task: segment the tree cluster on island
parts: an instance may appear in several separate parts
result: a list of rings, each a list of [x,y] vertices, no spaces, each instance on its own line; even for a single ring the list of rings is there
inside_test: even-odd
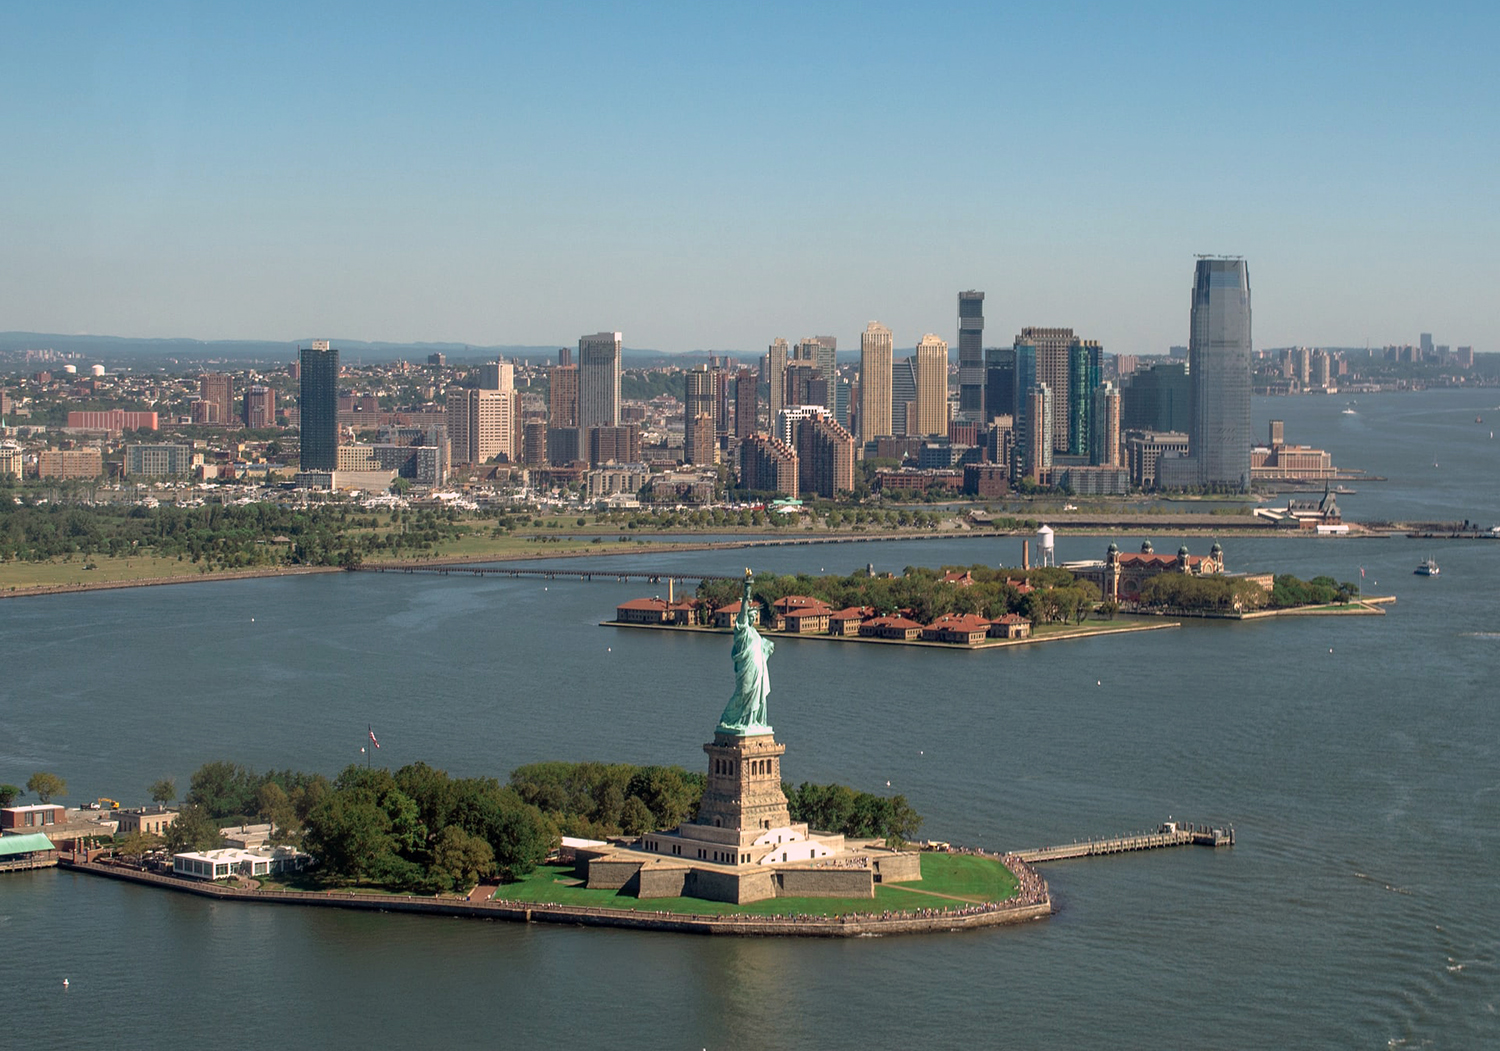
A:
[[[257,820],[272,824],[271,843],[297,845],[317,862],[309,881],[322,885],[366,884],[389,890],[440,893],[462,890],[489,876],[508,881],[526,877],[557,847],[561,833],[595,839],[672,828],[696,815],[707,777],[676,766],[550,762],[519,767],[505,784],[490,777],[456,778],[421,761],[394,771],[351,765],[335,778],[289,770],[256,772],[227,760],[203,764],[194,774],[178,815],[162,837],[137,832],[120,838],[119,851],[135,857],[161,846],[169,853],[210,850],[223,845],[220,829]],[[849,835],[904,839],[914,834],[922,820],[901,795],[885,799],[839,785],[803,785],[795,790],[785,785],[794,818]],[[150,788],[163,803],[176,796],[173,782],[163,779]]]
[[[1242,577],[1162,573],[1143,583],[1139,603],[1142,608],[1205,611],[1252,611],[1258,609],[1285,609],[1314,605],[1346,604],[1358,598],[1361,590],[1357,584],[1339,581],[1322,574],[1307,582],[1289,574],[1275,575],[1270,593],[1254,580]]]
[[[906,567],[900,576],[872,576],[861,570],[845,576],[763,575],[755,577],[754,598],[767,609],[776,600],[790,594],[818,598],[835,610],[853,607],[872,607],[880,616],[901,612],[920,623],[928,623],[945,614],[974,614],[994,620],[1012,612],[1039,624],[1081,622],[1100,601],[1099,588],[1061,568],[995,568],[976,564],[971,566]],[[740,583],[733,580],[704,580],[697,589],[697,596],[715,609],[740,599]],[[967,573],[969,582],[961,584],[944,580],[945,575]]]

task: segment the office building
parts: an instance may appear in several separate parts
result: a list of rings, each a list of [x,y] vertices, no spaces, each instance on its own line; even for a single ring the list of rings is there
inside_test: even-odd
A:
[[[447,426],[453,463],[481,464],[501,456],[509,463],[519,459],[518,433],[520,429],[518,396],[514,390],[454,389],[447,393]]]
[[[222,425],[228,423],[232,417],[233,387],[232,379],[228,374],[206,373],[200,376],[200,403],[206,407],[206,419],[200,422]]]
[[[479,372],[479,389],[493,391],[514,389],[514,364],[497,361],[481,364]]]
[[[1156,365],[1128,376],[1123,382],[1121,393],[1122,431],[1187,432],[1189,427],[1192,390],[1185,361]]]
[[[1061,410],[1070,405],[1070,349],[1075,338],[1074,330],[1070,328],[1040,327],[1026,327],[1016,339],[1016,344],[1025,343],[1035,348],[1035,383],[1045,384],[1051,392],[1058,411],[1054,414],[1052,441],[1054,449],[1066,451],[1069,447],[1069,416]],[[1029,385],[1018,385],[1018,391],[1024,393],[1030,389]]]
[[[308,347],[299,348],[299,394],[300,466],[302,471],[319,472],[334,472],[338,467],[338,389],[340,370],[338,349],[330,347],[327,340],[317,340]]]
[[[1132,486],[1142,489],[1156,488],[1158,483],[1158,467],[1161,461],[1186,459],[1189,446],[1189,439],[1187,433],[1173,432],[1138,431],[1129,433],[1125,439],[1127,468]]]
[[[984,395],[985,369],[982,345],[984,292],[970,291],[958,293],[958,317],[959,415],[961,419],[977,422],[985,419]]]
[[[718,370],[705,364],[696,366],[685,373],[684,408],[684,462],[692,464],[704,464],[717,462],[716,385]],[[708,417],[708,427],[701,427],[699,417]]]
[[[243,423],[247,428],[256,429],[272,428],[276,426],[275,392],[273,388],[262,386],[252,386],[246,391],[243,408]]]
[[[861,442],[873,441],[876,437],[894,435],[892,414],[893,335],[890,329],[876,321],[870,321],[861,337],[859,388],[858,430]]]
[[[787,366],[791,358],[790,347],[786,339],[778,337],[769,346],[766,361],[766,380],[769,390],[769,421],[773,424],[778,414],[787,404],[785,396]]]
[[[1188,455],[1197,461],[1198,484],[1248,489],[1250,481],[1251,417],[1251,304],[1246,261],[1236,258],[1200,258],[1197,263],[1192,297],[1189,369],[1193,393]]]
[[[576,427],[578,423],[579,389],[579,371],[576,365],[562,364],[550,368],[548,399],[549,425],[556,427]]]
[[[1014,416],[1017,411],[1016,393],[1017,389],[1016,366],[1016,352],[1014,348],[993,347],[984,349],[984,369],[985,377],[983,422],[987,423],[999,416]]]
[[[595,427],[612,427],[620,424],[620,393],[622,338],[621,332],[602,332],[579,339],[578,408],[577,425],[586,430]]]
[[[916,374],[913,358],[907,357],[894,362],[892,376],[892,421],[893,435],[905,437],[913,433],[912,428],[915,424]]]
[[[585,449],[580,429],[576,427],[557,427],[549,426],[546,433],[546,460],[549,465],[564,466],[584,459]]]
[[[930,332],[922,337],[913,356],[916,391],[916,407],[915,420],[908,420],[907,433],[915,436],[946,435],[948,422],[948,348],[946,342]]]
[[[133,444],[126,447],[124,469],[126,477],[167,477],[184,476],[191,473],[193,468],[192,446],[188,444]]]
[[[634,424],[592,427],[587,430],[588,458],[591,466],[596,467],[606,463],[641,463],[640,438],[640,428]]]
[[[736,373],[734,393],[734,435],[742,439],[759,431],[758,420],[758,380],[754,370],[742,368]]]

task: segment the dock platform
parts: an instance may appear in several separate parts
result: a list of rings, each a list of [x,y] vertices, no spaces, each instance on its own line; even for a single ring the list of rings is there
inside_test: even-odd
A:
[[[1217,847],[1234,845],[1235,837],[1233,826],[1217,827],[1169,821],[1164,823],[1154,832],[1138,833],[1109,838],[1083,840],[1061,845],[1013,851],[1015,856],[1031,864],[1068,859],[1189,845]]]

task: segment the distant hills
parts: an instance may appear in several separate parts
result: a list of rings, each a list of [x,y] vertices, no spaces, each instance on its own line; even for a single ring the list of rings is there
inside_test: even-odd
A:
[[[0,333],[0,354],[8,356],[28,350],[47,350],[84,359],[73,363],[140,368],[189,363],[283,364],[293,361],[299,348],[322,336],[287,342],[246,340],[207,341],[183,338],[144,338],[7,331]],[[422,364],[431,353],[443,353],[451,364],[476,363],[502,357],[508,360],[556,361],[558,346],[495,345],[485,346],[443,342],[396,343],[347,340],[329,337],[331,345],[340,349],[344,363],[379,363],[405,360]],[[707,360],[710,354],[725,355],[748,363],[759,359],[758,351],[697,351],[674,354],[649,349],[625,347],[621,355],[627,366],[644,367],[660,363],[690,365]]]

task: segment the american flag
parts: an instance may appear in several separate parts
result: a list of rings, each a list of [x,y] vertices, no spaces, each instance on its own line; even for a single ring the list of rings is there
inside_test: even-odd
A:
[[[380,748],[380,745],[372,728],[368,728],[368,734],[371,741],[375,748]]]

